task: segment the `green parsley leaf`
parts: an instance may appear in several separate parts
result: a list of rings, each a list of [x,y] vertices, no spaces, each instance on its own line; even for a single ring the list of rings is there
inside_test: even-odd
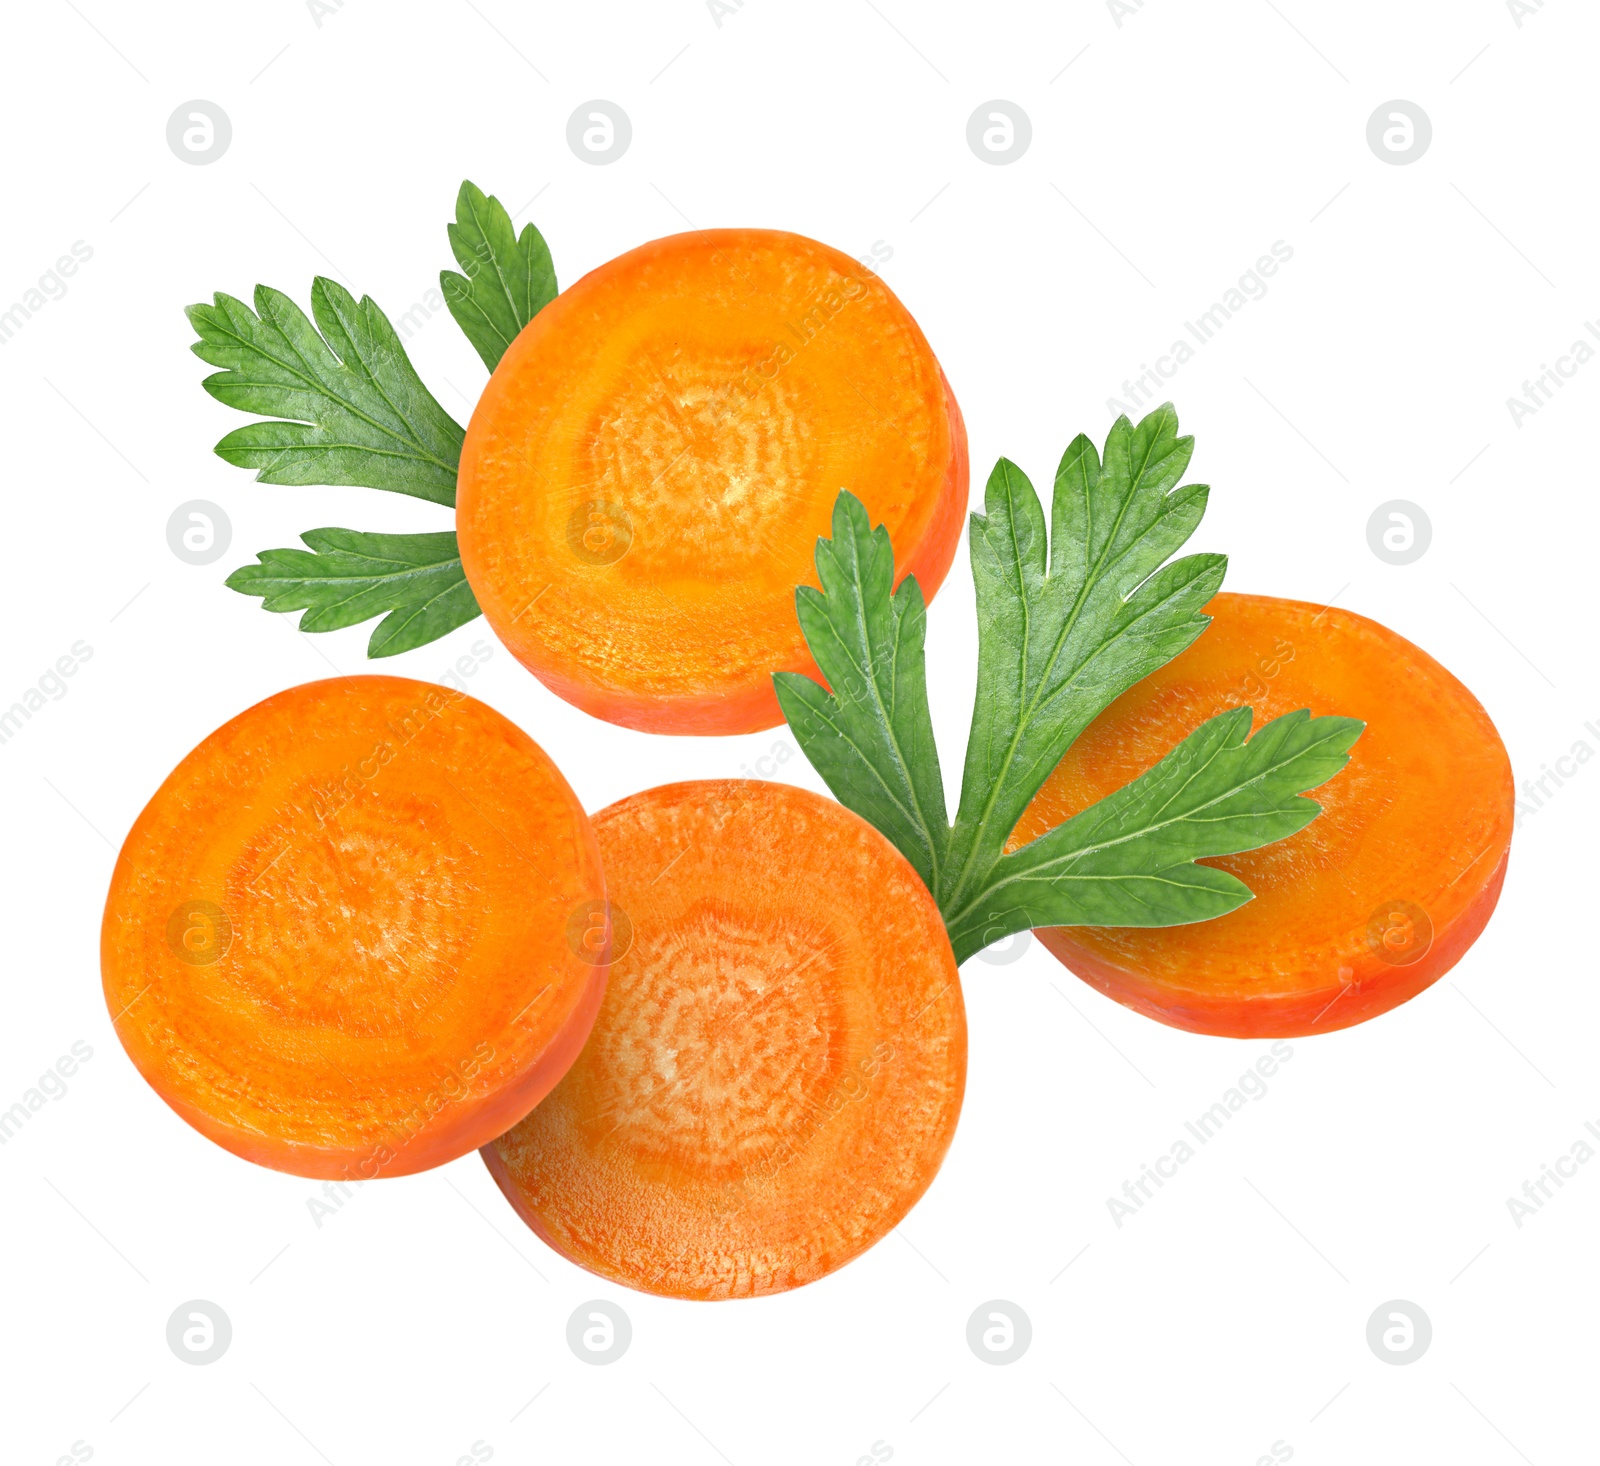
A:
[[[214,450],[229,463],[256,469],[260,483],[369,486],[453,506],[463,429],[447,415],[416,375],[390,322],[368,296],[359,301],[337,283],[318,276],[310,292],[316,328],[286,294],[258,284],[254,296],[255,312],[235,298],[218,292],[213,303],[188,306],[186,314],[200,338],[191,348],[202,360],[225,369],[203,380],[206,391],[227,405],[277,420],[250,424],[223,437]]]
[[[892,597],[893,553],[886,527],[871,532],[865,506],[847,491],[839,494],[833,513],[833,539],[819,540],[815,557],[823,591],[801,586],[796,595],[799,619],[810,648],[832,691],[803,675],[779,672],[774,677],[779,704],[811,761],[832,788],[853,790],[855,808],[907,855],[930,890],[937,888],[949,836],[942,780],[929,711],[924,673],[925,604],[915,577],[907,577]]]
[[[1203,485],[1176,486],[1191,458],[1193,439],[1176,437],[1177,414],[1164,405],[1134,427],[1122,416],[1110,429],[1103,462],[1086,436],[1071,443],[1057,470],[1052,515],[1056,532],[1047,569],[1045,519],[1032,485],[1015,465],[1000,459],[986,487],[985,515],[972,515],[969,540],[979,616],[979,695],[975,705],[952,848],[951,875],[941,898],[958,904],[986,879],[1027,804],[1082,730],[1116,697],[1190,645],[1209,622],[1201,610],[1222,584],[1227,559],[1219,554],[1193,555],[1161,567],[1191,536],[1204,513],[1209,490]]]
[[[1343,768],[1364,725],[1353,719],[1294,711],[1267,723],[1247,742],[1253,710],[1241,706],[1208,719],[1141,777],[997,862],[982,893],[947,919],[958,962],[1010,934],[1034,927],[1074,925],[1152,927],[1193,923],[1224,915],[1252,899],[1248,886],[1227,872],[1192,862],[1254,849],[1296,833],[1320,814],[1320,806],[1301,792],[1326,782]]]
[[[465,275],[442,270],[439,282],[450,312],[492,373],[515,336],[558,292],[551,254],[541,234],[530,222],[517,238],[510,216],[497,197],[487,196],[470,181],[463,181],[458,195],[455,222],[447,227],[452,250]]]
[[[775,674],[777,695],[799,745],[837,797],[880,829],[911,861],[940,905],[959,962],[1005,935],[1036,925],[1173,925],[1208,919],[1251,899],[1244,884],[1195,860],[1259,847],[1296,832],[1320,811],[1300,794],[1338,773],[1363,725],[1350,719],[1288,714],[1246,741],[1252,713],[1245,707],[1209,719],[1141,778],[1015,853],[1004,849],[1022,813],[1079,734],[1111,701],[1189,646],[1209,622],[1202,609],[1220,587],[1227,560],[1212,553],[1169,559],[1189,539],[1205,511],[1207,487],[1178,484],[1193,452],[1168,404],[1133,426],[1125,416],[1112,425],[1103,458],[1083,435],[1072,442],[1056,474],[1050,541],[1038,497],[1021,469],[1002,458],[988,481],[984,515],[972,515],[970,538],[979,620],[978,688],[956,820],[948,825],[924,678],[924,600],[912,576],[891,595],[894,565],[886,528],[872,529],[862,504],[846,492],[836,501],[831,539],[817,542],[820,589],[797,590],[799,621],[828,687],[798,674]]]
[[[258,552],[259,564],[242,566],[225,583],[242,594],[263,596],[263,609],[276,612],[305,609],[298,628],[309,633],[346,628],[388,611],[371,636],[367,654],[374,659],[405,652],[442,637],[481,613],[463,572],[455,533],[371,534],[336,528],[310,530],[300,537],[311,551],[288,548]]]

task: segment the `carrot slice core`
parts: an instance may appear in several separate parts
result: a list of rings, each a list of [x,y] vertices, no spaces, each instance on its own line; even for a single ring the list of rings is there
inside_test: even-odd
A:
[[[1419,993],[1455,964],[1488,922],[1502,888],[1513,824],[1514,793],[1509,759],[1489,716],[1468,690],[1437,661],[1392,631],[1356,613],[1269,597],[1222,593],[1207,606],[1213,623],[1188,650],[1114,702],[1071,748],[1019,824],[1012,843],[1022,844],[1136,777],[1204,719],[1232,706],[1251,705],[1255,726],[1294,709],[1362,718],[1367,725],[1344,771],[1311,794],[1324,810],[1304,831],[1260,850],[1205,862],[1236,874],[1254,893],[1254,900],[1219,920],[1172,928],[1054,928],[1038,932],[1043,944],[1085,981],[1150,1017],[1193,1031],[1233,1036],[1296,1036],[1342,1028],[1383,1012]]]
[[[551,1088],[581,1047],[603,995],[605,965],[568,934],[573,915],[606,896],[594,831],[565,780],[535,742],[487,705],[428,683],[366,675],[297,686],[256,705],[209,736],[178,765],[136,820],[116,863],[102,927],[103,990],[121,1042],[147,1081],[189,1123],[236,1155],[302,1176],[355,1180],[420,1171],[476,1148],[523,1116]]]
[[[841,805],[793,787],[750,781],[709,781],[667,786],[630,797],[594,817],[614,905],[631,927],[631,946],[613,960],[609,988],[592,1036],[576,1064],[540,1107],[483,1153],[491,1171],[524,1220],[552,1246],[591,1271],[646,1292],[700,1299],[771,1294],[815,1280],[857,1255],[894,1227],[930,1183],[951,1141],[965,1084],[966,1030],[959,978],[936,906],[909,864],[880,834]]]
[[[507,350],[473,413],[460,461],[457,526],[465,571],[487,619],[519,660],[562,697],[605,720],[662,733],[739,733],[781,723],[770,673],[814,670],[795,616],[794,586],[814,582],[813,554],[841,487],[852,490],[890,531],[898,574],[914,574],[930,600],[953,560],[967,498],[967,444],[958,407],[922,331],[881,279],[836,250],[798,235],[768,230],[713,230],[667,237],[624,254],[579,280],[535,317]]]

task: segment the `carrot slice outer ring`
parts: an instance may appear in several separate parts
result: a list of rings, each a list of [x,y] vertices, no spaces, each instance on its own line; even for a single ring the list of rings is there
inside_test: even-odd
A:
[[[460,462],[456,519],[464,570],[489,623],[517,658],[560,697],[605,720],[646,731],[687,734],[747,733],[782,723],[770,675],[783,669],[817,675],[795,616],[794,587],[816,583],[813,558],[840,489],[849,488],[890,531],[898,577],[913,573],[930,600],[952,563],[969,494],[966,432],[950,386],[915,320],[879,277],[828,245],[781,231],[718,229],[666,237],[626,253],[582,278],[534,317],[504,354],[471,417]]]
[[[656,1294],[707,1300],[770,1294],[814,1281],[859,1254],[895,1227],[929,1184],[952,1141],[966,1078],[966,1026],[959,977],[936,905],[908,862],[869,824],[831,800],[785,785],[733,780],[677,784],[631,796],[594,817],[615,908],[631,920],[632,945],[615,959],[601,1015],[579,1060],[539,1108],[483,1152],[494,1178],[528,1226],[569,1259],[612,1281]]]
[[[1292,1037],[1344,1028],[1384,1012],[1425,990],[1460,959],[1493,914],[1505,875],[1514,819],[1514,788],[1509,758],[1492,721],[1468,689],[1432,657],[1389,629],[1356,613],[1271,597],[1220,593],[1207,607],[1213,623],[1187,651],[1114,702],[1078,740],[1041,790],[1012,838],[1015,847],[1135,778],[1203,719],[1233,706],[1252,706],[1255,726],[1297,708],[1361,718],[1367,723],[1344,771],[1310,795],[1324,810],[1304,831],[1260,850],[1204,862],[1232,872],[1252,888],[1254,900],[1218,920],[1172,928],[1053,928],[1037,932],[1044,945],[1082,979],[1135,1010],[1191,1032],[1244,1037]]]
[[[522,1117],[557,1081],[581,1048],[605,990],[605,954],[584,946],[582,912],[604,906],[605,886],[593,829],[569,786],[538,745],[493,709],[461,693],[395,676],[357,676],[300,685],[257,704],[210,735],[177,766],[135,821],[115,865],[102,928],[102,985],[119,1039],[141,1074],[183,1119],[234,1154],[310,1178],[362,1180],[421,1171],[476,1149]]]

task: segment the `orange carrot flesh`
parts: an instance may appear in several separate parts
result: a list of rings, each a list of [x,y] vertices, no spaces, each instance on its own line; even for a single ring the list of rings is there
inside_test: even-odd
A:
[[[102,927],[102,984],[119,1038],[141,1074],[177,1113],[212,1140],[246,1159],[300,1175],[349,1181],[421,1171],[472,1150],[517,1121],[551,1088],[581,1047],[603,995],[606,968],[570,934],[606,895],[598,851],[589,821],[560,773],[533,740],[485,704],[433,685],[389,676],[358,676],[297,686],[250,708],[208,737],[177,766],[136,820],[116,863]]]
[[[1206,607],[1214,622],[1188,650],[1114,702],[1075,743],[1019,823],[1012,844],[1022,844],[1139,775],[1200,721],[1231,706],[1251,705],[1255,726],[1297,708],[1362,718],[1367,725],[1344,772],[1312,794],[1324,812],[1301,832],[1253,852],[1204,862],[1233,872],[1254,891],[1254,900],[1220,919],[1167,929],[1054,928],[1037,935],[1078,976],[1130,1007],[1182,1029],[1232,1036],[1297,1036],[1345,1027],[1388,1010],[1423,990],[1457,962],[1490,919],[1504,878],[1513,822],[1513,779],[1506,751],[1488,715],[1468,690],[1433,658],[1385,627],[1354,613],[1282,599],[1223,593]]]
[[[966,433],[950,387],[917,324],[881,279],[836,250],[790,232],[728,229],[669,236],[622,255],[584,277],[540,311],[505,352],[472,416],[460,461],[457,514],[462,563],[484,615],[516,657],[560,696],[601,718],[645,731],[704,734],[750,732],[783,722],[770,681],[774,670],[815,671],[794,614],[794,586],[815,581],[813,555],[840,488],[850,488],[890,530],[898,575],[914,574],[930,600],[951,565],[967,501]]]
[[[613,1281],[653,1293],[701,1300],[770,1294],[811,1282],[856,1256],[894,1228],[929,1184],[949,1147],[965,1086],[966,1028],[959,978],[936,905],[908,862],[866,822],[834,802],[788,786],[750,781],[704,781],[652,789],[607,808],[594,818],[614,905],[631,923],[631,944],[615,958],[600,1017],[578,1062],[534,1113],[483,1152],[501,1188],[530,1227],[566,1257]]]

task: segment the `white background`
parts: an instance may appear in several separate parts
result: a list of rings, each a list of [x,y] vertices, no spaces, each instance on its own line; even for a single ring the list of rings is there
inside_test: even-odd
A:
[[[1230,552],[1229,587],[1336,603],[1378,618],[1438,656],[1483,699],[1526,779],[1600,724],[1593,645],[1596,362],[1518,428],[1505,401],[1598,317],[1593,76],[1600,17],[1576,0],[1551,0],[1518,25],[1502,1],[1145,3],[1117,24],[1103,3],[936,6],[893,0],[748,1],[718,26],[700,0],[532,8],[498,0],[347,4],[317,24],[299,0],[227,5],[48,0],[6,11],[0,307],[19,297],[79,239],[94,257],[0,349],[6,546],[0,704],[10,704],[79,639],[94,656],[0,752],[5,797],[6,1007],[0,1030],[0,1109],[80,1039],[94,1058],[0,1150],[3,1459],[48,1464],[74,1444],[108,1462],[448,1463],[481,1444],[502,1461],[852,1464],[879,1442],[900,1462],[1253,1463],[1280,1441],[1301,1462],[1562,1462],[1592,1451],[1600,1164],[1588,1165],[1518,1230],[1505,1201],[1600,1119],[1592,917],[1600,768],[1592,763],[1519,826],[1500,912],[1463,963],[1415,1002],[1357,1029],[1301,1041],[1267,1092],[1121,1229],[1105,1202],[1219,1096],[1262,1047],[1170,1031],[1100,998],[1036,945],[1014,966],[967,965],[972,1058],[966,1107],[947,1165],[899,1233],[827,1280],[777,1299],[697,1306],[615,1290],[557,1258],[518,1224],[477,1159],[365,1188],[316,1227],[310,1182],[246,1165],[190,1132],[138,1079],[111,1032],[96,970],[99,914],[117,843],[170,766],[217,724],[284,685],[363,667],[367,626],[312,639],[220,584],[229,569],[309,528],[444,529],[446,510],[370,490],[258,486],[209,450],[244,419],[204,395],[181,305],[269,281],[304,302],[314,273],[333,274],[398,317],[436,285],[457,185],[469,176],[545,232],[563,283],[643,240],[696,225],[788,227],[858,254],[891,246],[881,272],[919,319],[952,380],[970,426],[975,489],[1002,452],[1044,483],[1077,430],[1103,435],[1122,384],[1280,239],[1294,258],[1169,385],[1213,500],[1195,547]],[[788,740],[785,730],[723,741],[658,739],[602,725],[554,699],[497,647],[469,685],[546,746],[590,808],[667,779],[733,773]],[[930,618],[935,711],[947,774],[958,772],[972,694],[973,618],[965,549]],[[409,340],[420,374],[464,423],[485,372],[443,311]],[[584,1365],[564,1342],[568,1314],[597,1295],[627,1309],[634,1344],[613,1366]],[[167,549],[166,518],[190,498],[225,506],[234,545],[217,565],[189,567]],[[1424,506],[1435,540],[1415,565],[1386,566],[1367,548],[1367,516],[1392,497]],[[596,96],[628,111],[633,146],[611,167],[587,166],[565,144],[567,116]],[[972,1309],[1000,1297],[1028,1312],[1033,1347],[1009,1367],[980,1363],[964,1338]],[[172,1309],[200,1297],[227,1311],[234,1342],[212,1366],[181,1363],[164,1341]],[[1435,134],[1420,162],[1390,167],[1367,147],[1367,117],[1393,97],[1421,105]],[[1399,1297],[1427,1311],[1435,1337],[1417,1364],[1381,1363],[1364,1339],[1373,1308]],[[219,162],[189,167],[165,143],[168,115],[194,97],[227,111],[234,141]],[[967,117],[992,97],[1027,110],[1032,148],[1002,168],[968,150]],[[432,679],[488,633],[481,620],[382,669]],[[797,756],[778,775],[817,785]]]

